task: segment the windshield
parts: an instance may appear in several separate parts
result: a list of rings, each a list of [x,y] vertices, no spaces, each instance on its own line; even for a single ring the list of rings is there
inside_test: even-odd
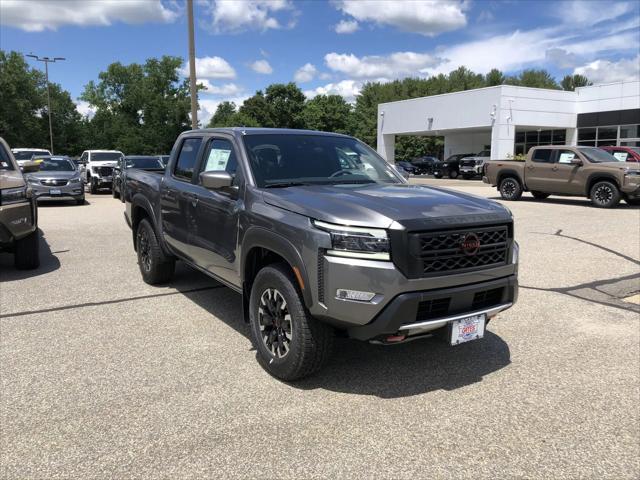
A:
[[[126,157],[125,159],[127,168],[153,169],[159,169],[164,168],[157,157]]]
[[[624,160],[617,158],[610,153],[595,147],[580,147],[579,150],[590,162],[597,163],[618,162]]]
[[[74,165],[70,160],[62,158],[45,158],[43,159],[38,159],[39,167],[39,171],[75,171],[76,169]]]
[[[638,154],[640,154],[640,147],[626,147]]]
[[[26,150],[22,151],[14,152],[14,156],[16,160],[29,160],[35,155],[49,155],[49,152],[44,150]]]
[[[354,138],[324,135],[259,134],[244,136],[244,141],[249,157],[251,166],[257,185],[262,188],[285,186],[293,184],[337,184],[402,183],[401,177],[387,163],[370,148]]]
[[[116,161],[123,156],[118,152],[93,152],[91,155],[91,161]]]

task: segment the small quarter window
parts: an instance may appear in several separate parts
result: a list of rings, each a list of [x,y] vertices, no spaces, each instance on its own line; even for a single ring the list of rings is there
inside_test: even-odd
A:
[[[182,143],[181,147],[174,171],[174,176],[187,181],[192,181],[194,169],[196,163],[199,150],[203,139],[199,137],[192,137],[190,138],[186,138]]]
[[[532,161],[539,163],[551,163],[551,154],[553,150],[549,149],[545,149],[543,148],[541,149],[536,149],[533,154],[532,159]]]

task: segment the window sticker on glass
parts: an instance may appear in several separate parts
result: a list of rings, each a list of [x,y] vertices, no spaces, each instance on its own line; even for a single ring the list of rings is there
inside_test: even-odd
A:
[[[567,164],[571,163],[571,162],[575,157],[575,153],[571,152],[561,152],[558,161],[558,163]]]
[[[617,158],[618,160],[619,161],[626,162],[629,154],[626,152],[613,152],[613,156]]]
[[[210,151],[206,166],[205,171],[223,171],[225,170],[231,154],[231,150],[217,149],[214,148]]]

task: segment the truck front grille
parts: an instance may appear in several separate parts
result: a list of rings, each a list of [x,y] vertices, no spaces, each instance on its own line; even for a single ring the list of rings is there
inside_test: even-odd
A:
[[[489,268],[506,264],[508,257],[508,229],[507,225],[488,227],[413,234],[417,240],[411,242],[414,251],[412,253],[414,258],[421,263],[422,276],[433,276],[448,272],[485,268]],[[477,240],[477,248],[466,248],[464,242]]]
[[[477,291],[473,295],[473,299],[470,295],[459,295],[455,297],[450,296],[432,299],[419,302],[415,320],[417,322],[433,320],[466,312],[470,312],[487,309],[502,304],[505,291],[504,287],[490,289]]]
[[[101,177],[106,177],[111,176],[113,171],[113,167],[98,167],[94,169]]]
[[[416,321],[424,321],[440,317],[446,316],[448,312],[451,299],[452,298],[448,297],[446,298],[442,298],[424,301],[419,303],[416,317]]]
[[[41,184],[45,186],[64,186],[68,184],[68,180],[64,179],[44,179],[40,181]]]
[[[468,167],[472,167],[476,165],[476,164],[475,160],[462,160],[459,162],[459,166]]]

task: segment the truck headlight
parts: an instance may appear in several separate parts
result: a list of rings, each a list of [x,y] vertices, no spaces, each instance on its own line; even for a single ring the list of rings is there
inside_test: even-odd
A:
[[[314,220],[313,223],[316,227],[327,232],[331,235],[332,249],[327,251],[327,255],[355,258],[390,261],[390,248],[389,241],[386,230],[382,229],[355,227],[332,224]]]
[[[27,182],[32,185],[39,186],[40,184],[40,180],[34,177],[26,177]]]
[[[636,177],[640,176],[640,170],[633,169],[629,168],[625,168],[624,171],[624,175],[629,176]]]
[[[4,189],[0,190],[0,205],[4,205],[22,202],[28,199],[30,190],[26,187],[20,187],[16,188],[12,188]]]

